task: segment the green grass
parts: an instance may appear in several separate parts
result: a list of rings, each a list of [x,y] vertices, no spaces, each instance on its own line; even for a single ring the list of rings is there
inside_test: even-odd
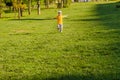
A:
[[[10,13],[11,14],[3,14],[4,18],[0,20],[0,80],[120,80],[120,35],[120,9],[116,9],[114,5],[118,3],[74,3],[68,8],[62,10],[64,15],[68,15],[68,17],[64,19],[64,31],[61,33],[57,31],[56,26],[56,20],[51,18],[56,17],[57,13],[57,9],[43,9],[40,15],[36,15],[35,11],[29,16],[25,13],[21,20],[14,19],[14,14]]]

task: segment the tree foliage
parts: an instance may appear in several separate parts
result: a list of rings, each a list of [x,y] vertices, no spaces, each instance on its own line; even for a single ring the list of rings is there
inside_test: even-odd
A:
[[[1,14],[4,12],[4,8],[5,6],[10,7],[6,9],[10,9],[10,13],[12,11],[16,13],[17,11],[18,13],[18,18],[20,18],[21,17],[23,13],[22,13],[24,9],[28,8],[26,9],[28,9],[28,14],[31,14],[31,9],[32,11],[31,7],[34,6],[38,6],[34,8],[36,8],[38,12],[36,13],[40,14],[40,6],[44,4],[45,6],[45,8],[50,8],[52,4],[53,5],[57,5],[56,4],[58,5],[55,7],[60,8],[65,8],[69,6],[71,2],[71,0],[0,0],[0,16],[1,18]],[[39,5],[38,3],[39,1]]]
[[[3,9],[5,6],[5,5],[2,0],[0,0],[0,19],[2,17]]]

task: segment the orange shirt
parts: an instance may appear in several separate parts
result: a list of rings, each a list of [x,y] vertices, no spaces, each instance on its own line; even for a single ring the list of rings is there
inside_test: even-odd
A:
[[[62,15],[58,15],[57,18],[57,20],[58,24],[62,24],[63,23],[62,20]]]

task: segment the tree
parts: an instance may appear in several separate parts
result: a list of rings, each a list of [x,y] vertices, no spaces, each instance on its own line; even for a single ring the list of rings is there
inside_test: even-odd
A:
[[[57,0],[58,4],[57,3],[57,8],[62,8],[63,7],[63,3],[62,0]]]
[[[40,1],[38,0],[37,3],[38,15],[40,15]]]
[[[28,13],[30,16],[31,12],[31,0],[28,0]]]
[[[22,2],[20,6],[20,12],[21,16],[23,16],[23,12],[26,7],[26,6],[27,5]]]
[[[58,3],[57,8],[63,8],[64,7],[65,8],[69,6],[71,2],[71,0],[57,0]]]
[[[3,9],[5,5],[2,1],[3,0],[0,0],[0,19],[2,17]]]
[[[49,8],[49,2],[50,4],[49,0],[44,0],[45,6],[45,8]]]
[[[13,7],[12,0],[4,0],[5,3],[8,8],[9,6],[10,11],[12,11],[12,5]]]
[[[63,2],[63,8],[65,8],[69,6],[72,1],[70,0],[62,0]]]
[[[2,2],[1,0],[0,1],[0,17],[1,19],[2,11],[2,4],[1,6]]]
[[[21,17],[20,7],[21,5],[21,0],[17,0],[18,12],[18,19],[22,18]]]
[[[18,9],[17,0],[13,0],[12,2],[13,6],[13,12],[15,13],[14,15],[15,19],[17,14]]]

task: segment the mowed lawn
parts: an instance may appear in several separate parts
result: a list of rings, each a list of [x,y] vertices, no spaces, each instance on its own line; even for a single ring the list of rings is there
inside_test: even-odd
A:
[[[101,2],[95,3],[73,3],[69,8],[63,9],[62,8],[63,14],[68,16],[64,20],[64,29],[62,33],[58,32],[56,27],[57,25],[56,20],[52,18],[57,17],[57,9],[41,9],[41,15],[37,15],[37,12],[33,11],[31,15],[27,15],[27,12],[24,13],[24,17],[22,17],[20,21],[14,18],[14,13],[10,13],[4,14],[2,19],[0,19],[0,80],[120,80],[120,9],[114,6],[119,3],[112,2],[106,3],[99,3]]]

